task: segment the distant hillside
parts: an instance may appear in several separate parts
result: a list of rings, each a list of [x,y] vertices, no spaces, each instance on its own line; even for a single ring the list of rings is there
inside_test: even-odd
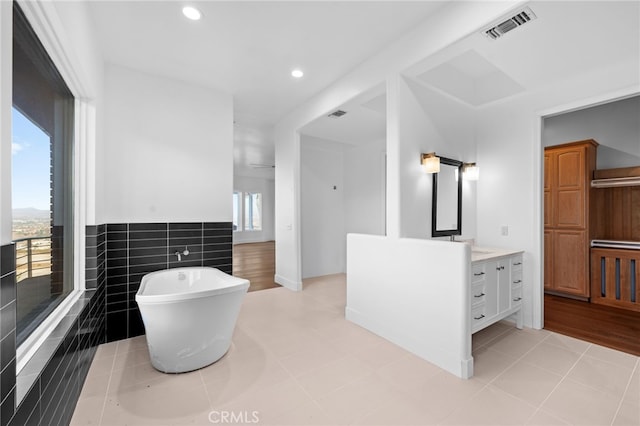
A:
[[[13,210],[13,219],[49,219],[51,213],[47,210],[41,210],[34,208],[17,208]]]

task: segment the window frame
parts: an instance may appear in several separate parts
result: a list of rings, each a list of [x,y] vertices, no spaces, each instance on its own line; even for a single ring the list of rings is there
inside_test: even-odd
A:
[[[74,118],[72,150],[72,167],[73,251],[73,289],[21,345],[16,348],[16,375],[22,369],[53,330],[62,320],[85,291],[85,267],[86,225],[88,216],[95,220],[95,209],[87,202],[94,201],[94,195],[88,191],[95,179],[94,167],[87,167],[88,162],[94,162],[96,128],[95,123],[96,114],[94,100],[87,89],[86,78],[78,73],[81,65],[71,48],[62,44],[66,33],[52,2],[32,2],[25,0],[15,0],[74,97]],[[1,118],[3,123],[10,122],[5,113]],[[11,6],[2,10],[3,13],[12,9]],[[11,49],[8,53],[10,59],[12,54]]]

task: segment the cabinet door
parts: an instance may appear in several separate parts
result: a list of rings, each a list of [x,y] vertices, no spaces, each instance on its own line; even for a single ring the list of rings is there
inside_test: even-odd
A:
[[[504,312],[510,308],[511,297],[510,266],[511,264],[510,259],[504,259],[497,262],[496,266],[498,289],[498,312]]]
[[[554,255],[553,274],[553,290],[561,291],[567,293],[575,295],[589,297],[588,272],[588,267],[586,231],[558,230],[553,231],[553,251]]]
[[[556,170],[557,170],[555,194],[553,197],[554,226],[584,228],[585,226],[585,157],[584,148],[572,148],[572,149],[558,152],[555,159],[557,165]]]
[[[553,201],[552,190],[555,173],[554,169],[554,156],[549,153],[545,153],[544,158],[544,195],[543,202],[544,206],[543,210],[544,214],[544,226],[553,226]]]
[[[554,232],[550,230],[545,230],[544,233],[544,286],[545,290],[553,289],[553,285],[554,275],[553,276],[554,269],[553,267],[554,263],[554,243],[553,238]]]
[[[497,261],[488,261],[484,263],[486,275],[485,292],[486,307],[485,311],[488,318],[495,316],[498,312],[498,265]]]

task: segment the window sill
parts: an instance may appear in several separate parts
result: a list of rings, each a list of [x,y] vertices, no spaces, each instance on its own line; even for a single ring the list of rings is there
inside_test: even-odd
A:
[[[69,310],[60,320],[38,348],[33,355],[16,376],[16,407],[19,406],[23,399],[28,393],[58,349],[67,334],[84,308],[96,294],[96,290],[87,290],[80,294],[78,298],[71,306]]]

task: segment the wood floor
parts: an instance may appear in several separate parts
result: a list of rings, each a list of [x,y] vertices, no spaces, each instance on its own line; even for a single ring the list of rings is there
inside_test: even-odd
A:
[[[552,295],[544,295],[544,328],[556,332],[640,356],[640,312],[609,307]]]
[[[250,286],[248,291],[253,291],[279,287],[274,281],[275,269],[275,241],[240,244],[233,245],[233,275],[250,280]]]

